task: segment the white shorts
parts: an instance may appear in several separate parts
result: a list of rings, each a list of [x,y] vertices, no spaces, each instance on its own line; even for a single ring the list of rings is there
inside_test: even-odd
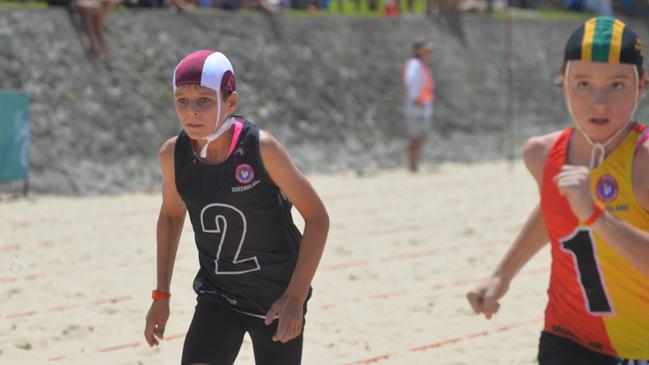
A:
[[[408,137],[417,137],[424,136],[428,133],[432,126],[433,112],[433,107],[432,103],[427,103],[420,107],[418,104],[410,102],[404,102],[404,111],[406,126],[406,130]]]

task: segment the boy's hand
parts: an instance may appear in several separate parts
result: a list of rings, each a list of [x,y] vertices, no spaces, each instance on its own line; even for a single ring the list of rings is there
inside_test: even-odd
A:
[[[566,197],[574,214],[581,220],[587,219],[593,212],[594,201],[591,190],[590,173],[589,168],[582,166],[564,165],[559,173],[554,177],[554,181],[560,193]]]
[[[303,325],[303,302],[301,302],[297,299],[288,295],[284,294],[271,307],[266,315],[265,324],[270,326],[277,316],[278,322],[277,331],[273,337],[273,341],[278,341],[284,343],[289,341],[297,337],[301,334]]]
[[[150,347],[159,345],[159,339],[163,339],[166,324],[170,314],[169,305],[169,299],[162,299],[153,301],[146,317],[146,324],[144,334],[146,340]]]
[[[485,279],[474,289],[468,292],[466,296],[475,314],[479,314],[482,313],[488,319],[498,312],[500,305],[497,301],[505,295],[509,288],[509,281],[499,276],[492,276]]]

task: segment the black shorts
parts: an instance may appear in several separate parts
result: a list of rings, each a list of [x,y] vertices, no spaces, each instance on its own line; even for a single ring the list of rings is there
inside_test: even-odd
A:
[[[264,324],[264,319],[237,312],[221,304],[207,300],[198,298],[195,312],[184,343],[182,358],[182,365],[188,365],[196,363],[206,363],[212,365],[230,365],[234,363],[243,341],[244,333],[248,333],[252,341],[256,365],[299,365],[301,362],[303,335],[285,343],[272,341],[272,337],[277,329],[278,319],[268,326]]]
[[[566,338],[544,331],[541,335],[540,340],[538,358],[539,365],[639,365],[647,362],[642,361],[623,359],[614,356],[610,356],[595,352],[584,347]]]

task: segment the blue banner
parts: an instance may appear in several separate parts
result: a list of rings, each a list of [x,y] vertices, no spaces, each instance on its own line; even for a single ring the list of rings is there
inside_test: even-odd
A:
[[[29,100],[28,96],[19,92],[7,91],[0,91],[0,182],[4,182],[23,179],[27,179],[29,167],[29,142],[30,138],[29,127]]]

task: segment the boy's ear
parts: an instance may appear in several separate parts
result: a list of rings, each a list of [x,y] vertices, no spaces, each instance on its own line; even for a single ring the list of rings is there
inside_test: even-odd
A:
[[[228,109],[229,107],[233,113],[234,109],[235,110],[238,104],[238,95],[236,91],[233,91],[229,96],[227,100]]]

